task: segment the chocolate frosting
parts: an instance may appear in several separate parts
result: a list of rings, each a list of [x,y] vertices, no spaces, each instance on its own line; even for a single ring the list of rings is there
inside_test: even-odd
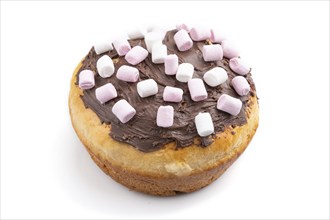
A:
[[[166,75],[164,69],[164,64],[153,64],[151,58],[151,54],[142,62],[135,66],[140,72],[140,77],[139,81],[151,78],[155,80],[158,84],[159,91],[156,95],[146,98],[142,98],[137,94],[136,83],[125,82],[117,79],[115,74],[109,78],[102,78],[97,74],[96,63],[97,59],[106,53],[113,59],[116,71],[121,65],[130,65],[124,58],[119,56],[115,50],[99,55],[96,54],[93,47],[83,61],[79,72],[84,69],[91,69],[95,74],[95,87],[91,89],[83,91],[83,96],[81,96],[86,108],[89,108],[97,114],[102,123],[111,124],[110,136],[117,141],[124,142],[129,144],[144,152],[149,152],[157,150],[161,148],[166,144],[172,142],[176,142],[176,148],[185,147],[194,143],[202,147],[210,145],[213,141],[212,135],[205,137],[200,137],[197,133],[194,121],[195,116],[200,112],[209,112],[213,120],[215,132],[220,132],[225,130],[229,126],[241,126],[247,122],[245,110],[249,96],[255,96],[255,87],[250,73],[245,76],[251,87],[251,92],[246,96],[240,97],[230,85],[231,79],[237,75],[229,68],[228,59],[224,58],[223,60],[215,62],[204,62],[201,50],[204,44],[210,43],[206,41],[200,42],[194,42],[193,47],[189,50],[181,53],[177,48],[173,39],[176,30],[168,31],[163,41],[168,50],[168,54],[176,54],[179,58],[179,63],[190,63],[194,66],[195,70],[193,78],[202,78],[205,72],[217,66],[224,68],[228,74],[228,79],[225,83],[213,88],[205,84],[208,94],[208,99],[198,102],[194,102],[190,97],[187,84],[177,81],[175,77]],[[216,108],[218,98],[224,93],[237,98],[243,101],[243,106],[241,112],[237,116],[233,116]],[[126,99],[136,110],[136,114],[128,123],[122,124],[111,111],[114,103],[121,99]],[[157,126],[156,121],[157,110],[160,105],[172,105],[175,111],[173,127],[163,128]],[[117,90],[118,97],[102,105],[95,97],[95,89],[109,82],[111,82]],[[184,90],[183,100],[179,103],[164,102],[162,94],[165,86],[172,86],[180,88]],[[132,47],[138,45],[147,48],[143,39],[129,41]]]

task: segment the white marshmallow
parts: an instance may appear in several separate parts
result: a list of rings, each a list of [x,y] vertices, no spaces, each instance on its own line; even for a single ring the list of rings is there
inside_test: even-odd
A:
[[[190,78],[191,80],[194,72],[194,66],[192,64],[188,63],[183,63],[179,65],[176,75],[176,79],[181,82],[188,82],[189,80]]]
[[[223,83],[228,79],[228,76],[227,71],[220,67],[216,67],[206,72],[203,77],[204,80],[209,86],[214,87],[215,87]]]
[[[124,99],[122,99],[115,103],[112,109],[113,114],[123,123],[126,123],[133,118],[136,113],[136,110]]]
[[[148,80],[144,80],[137,83],[137,91],[140,97],[144,98],[150,96],[154,95],[158,93],[158,86],[155,80],[151,79],[146,79]]]
[[[214,127],[212,119],[210,113],[200,113],[196,116],[195,117],[195,123],[197,131],[198,134],[202,137],[208,136],[209,135],[213,133],[214,133]]]
[[[164,60],[167,55],[167,46],[162,44],[154,44],[154,46],[152,48],[152,62],[157,64],[162,63],[164,63]]]
[[[145,35],[146,33],[147,35],[147,30],[143,28],[139,28],[134,30],[133,30],[128,33],[129,40],[130,39],[132,40],[137,39],[143,39]]]
[[[108,55],[104,55],[98,59],[96,64],[97,68],[98,74],[103,78],[111,77],[113,74],[115,70],[115,68],[112,60]]]
[[[147,49],[150,54],[152,51],[152,47],[156,44],[162,44],[162,37],[160,33],[156,32],[150,32],[146,34],[144,38]]]
[[[108,42],[109,41],[105,41],[103,42],[99,42],[95,44],[94,45],[94,49],[97,55],[101,54],[105,52],[113,50],[113,47],[111,42],[110,41]]]

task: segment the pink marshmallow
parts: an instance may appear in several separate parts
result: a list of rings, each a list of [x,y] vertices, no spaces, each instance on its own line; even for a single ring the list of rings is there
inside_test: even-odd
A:
[[[116,40],[113,43],[114,47],[116,50],[119,56],[123,56],[127,54],[131,49],[131,47],[128,41],[126,40],[128,39],[121,38]]]
[[[211,30],[211,34],[210,38],[212,43],[221,43],[224,39],[225,41],[225,38],[223,34],[216,30],[212,29]]]
[[[181,24],[176,25],[176,28],[179,32],[181,30],[185,30],[189,33],[191,29],[189,26],[183,23]]]
[[[193,43],[187,31],[182,29],[183,30],[178,31],[174,36],[174,40],[179,51],[186,51],[193,47]]]
[[[201,41],[206,40],[210,38],[211,34],[209,29],[204,27],[195,27],[190,30],[190,35],[192,39],[192,40],[197,41]]]
[[[226,94],[222,94],[219,98],[217,102],[217,109],[221,110],[235,116],[239,114],[242,107],[242,103],[241,100],[230,96]]]
[[[95,85],[94,73],[90,70],[89,70],[85,69],[87,70],[82,70],[79,75],[79,87],[84,90],[93,88]]]
[[[173,125],[174,115],[174,109],[173,107],[168,105],[169,106],[160,106],[158,109],[157,113],[157,117],[156,122],[157,122],[157,126],[162,127],[171,127]]]
[[[236,57],[240,56],[239,55],[239,53],[237,49],[231,42],[227,40],[223,40],[221,44],[223,51],[223,56],[229,59]]]
[[[125,58],[127,62],[133,65],[136,65],[143,61],[148,55],[148,51],[142,47],[140,46],[134,46],[125,56]]]
[[[122,99],[115,103],[112,109],[113,114],[123,123],[125,123],[132,119],[133,117],[136,113],[136,111],[126,100]]]
[[[250,91],[250,86],[247,80],[242,76],[237,76],[232,79],[231,84],[234,88],[237,93],[241,96],[243,96],[247,95]]]
[[[177,71],[178,67],[178,56],[175,54],[169,54],[171,55],[167,55],[164,59],[165,74],[170,75],[175,75]]]
[[[182,101],[183,91],[181,88],[172,87],[170,86],[166,86],[163,93],[163,100],[167,102],[180,102]]]
[[[214,44],[212,45],[204,45],[202,49],[202,53],[204,61],[208,62],[211,61],[218,61],[222,60],[223,56],[223,53],[222,48],[220,44]]]
[[[191,97],[192,100],[196,102],[201,101],[207,99],[208,95],[202,79],[197,78],[193,78],[188,81],[188,87]]]
[[[99,101],[102,104],[108,101],[117,97],[117,92],[115,88],[112,83],[108,83],[100,87],[95,90],[95,95],[96,97]]]
[[[235,57],[235,58],[230,59],[229,64],[230,68],[236,73],[240,75],[245,75],[249,73],[250,71],[250,67],[246,64],[239,58]]]
[[[139,70],[137,68],[125,65],[124,65],[120,67],[117,72],[116,77],[121,80],[128,82],[136,82],[139,78]]]

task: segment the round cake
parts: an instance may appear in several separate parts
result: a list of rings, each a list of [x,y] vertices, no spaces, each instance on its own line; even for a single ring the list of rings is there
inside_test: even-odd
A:
[[[255,85],[251,76],[251,69],[241,58],[238,51],[229,39],[225,39],[221,32],[203,27],[189,27],[183,23],[172,30],[156,28],[149,31],[142,29],[133,30],[124,37],[96,44],[91,49],[86,56],[78,65],[72,76],[69,98],[69,107],[72,124],[79,138],[97,165],[116,181],[133,190],[155,195],[167,196],[196,191],[208,185],[221,176],[227,169],[244,151],[253,137],[258,126],[259,117],[258,102]]]

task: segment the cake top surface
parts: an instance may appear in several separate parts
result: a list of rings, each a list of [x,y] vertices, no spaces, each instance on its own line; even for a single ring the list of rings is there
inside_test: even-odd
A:
[[[250,96],[255,96],[255,87],[249,70],[244,72],[244,65],[240,63],[240,57],[226,47],[227,41],[222,39],[218,40],[213,31],[209,31],[203,39],[197,39],[203,35],[203,30],[193,29],[180,26],[177,29],[166,31],[160,41],[151,47],[154,32],[146,33],[132,32],[131,39],[120,39],[113,43],[114,49],[111,44],[103,47],[106,51],[101,51],[99,46],[94,46],[84,59],[77,75],[77,83],[83,90],[82,99],[86,107],[95,112],[102,123],[111,124],[110,136],[115,140],[129,144],[145,153],[160,149],[168,143],[174,142],[177,148],[184,147],[194,144],[205,148],[212,143],[215,133],[222,132],[228,127],[241,126],[247,122],[247,117],[245,112]],[[91,72],[93,79],[84,78],[82,72],[87,70]],[[191,64],[193,69],[189,77]],[[156,82],[145,81],[149,79]],[[108,56],[111,61],[106,60]],[[183,37],[179,36],[183,32]],[[204,115],[200,113],[208,113]]]

